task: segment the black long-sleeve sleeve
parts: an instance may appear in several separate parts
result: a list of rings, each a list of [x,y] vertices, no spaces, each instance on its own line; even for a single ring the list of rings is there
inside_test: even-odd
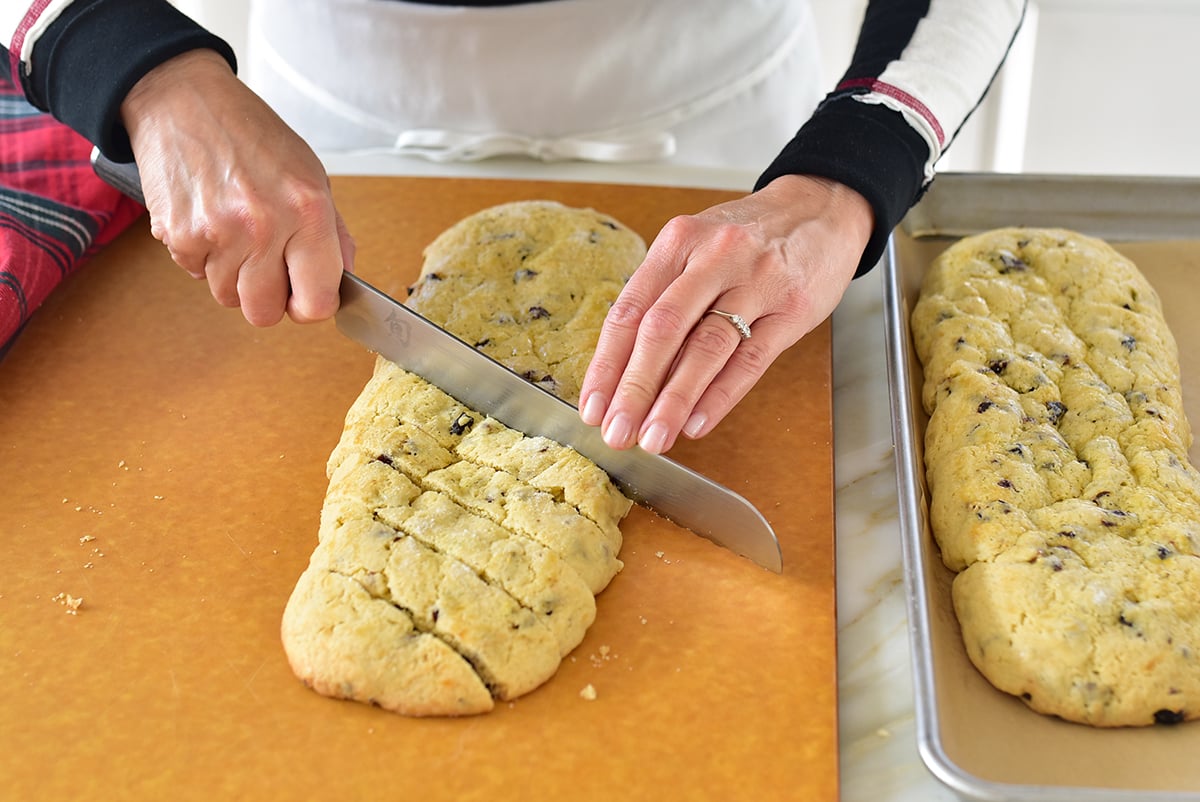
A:
[[[872,0],[867,8],[852,62],[840,82],[756,182],[756,190],[785,174],[810,174],[831,178],[860,192],[870,204],[875,214],[875,227],[855,275],[869,271],[879,260],[891,231],[933,180],[933,165],[985,94],[1007,54],[1024,16],[1025,0]]]
[[[40,36],[28,62],[19,69],[21,85],[28,100],[96,144],[110,159],[132,162],[133,156],[127,135],[119,117],[120,104],[138,80],[156,66],[179,54],[198,49],[215,49],[236,69],[236,56],[229,45],[163,0],[76,0],[65,7]]]

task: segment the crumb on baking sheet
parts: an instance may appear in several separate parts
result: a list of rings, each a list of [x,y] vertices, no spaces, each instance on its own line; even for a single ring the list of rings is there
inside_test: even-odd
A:
[[[589,701],[595,701],[597,698],[597,692],[594,686],[590,683],[582,688],[579,694],[582,699]]]
[[[97,538],[93,535],[87,534],[89,535],[84,535],[79,538],[80,545],[82,545],[95,540]]]

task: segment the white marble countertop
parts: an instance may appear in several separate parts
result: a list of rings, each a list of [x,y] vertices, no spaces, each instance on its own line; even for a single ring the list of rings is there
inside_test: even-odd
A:
[[[882,271],[877,270],[854,282],[834,315],[833,334],[838,630],[839,734],[842,801],[851,802],[949,802],[958,798],[926,769],[918,753],[914,720],[914,704],[898,516],[898,505],[885,351]],[[656,165],[545,164],[528,160],[493,160],[471,164],[438,164],[382,154],[321,155],[330,174],[460,176],[609,182],[749,190],[756,176],[743,172]]]

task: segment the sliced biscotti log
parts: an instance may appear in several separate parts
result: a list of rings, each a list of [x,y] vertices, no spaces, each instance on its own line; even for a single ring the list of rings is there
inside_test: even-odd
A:
[[[329,461],[330,483],[323,508],[317,548],[284,613],[283,642],[296,674],[320,692],[372,702],[410,715],[452,715],[487,711],[490,705],[471,707],[464,699],[475,698],[456,680],[448,684],[444,700],[408,698],[404,687],[425,693],[397,670],[398,689],[335,676],[345,667],[341,657],[371,631],[354,622],[334,626],[329,618],[363,608],[345,604],[343,583],[320,577],[331,573],[357,583],[371,599],[386,601],[404,615],[375,616],[375,627],[400,627],[439,640],[464,659],[493,698],[510,700],[539,686],[555,672],[561,658],[579,643],[595,617],[595,596],[619,570],[619,519],[632,503],[613,503],[608,494],[616,491],[602,471],[594,474],[573,450],[548,441],[530,449],[519,444],[527,438],[468,409],[418,378],[378,370],[393,390],[419,400],[357,405]],[[575,466],[570,491],[548,492],[491,465],[510,463],[507,453],[554,453],[554,459],[530,474],[537,478],[564,462]],[[315,594],[335,591],[319,633],[313,633]],[[574,499],[603,518],[603,528],[566,499]],[[488,421],[484,436],[470,437],[470,430]],[[589,501],[587,489],[603,494],[603,504]],[[471,437],[465,455],[457,447]]]
[[[1200,499],[1200,475],[1187,459],[1192,436],[1183,408],[1176,346],[1154,290],[1134,265],[1102,241],[1059,229],[1003,229],[963,240],[949,248],[928,271],[911,319],[915,347],[925,370],[923,398],[929,418],[924,445],[931,525],[945,564],[957,572],[951,591],[968,655],[989,681],[1041,712],[1097,726],[1143,725],[1200,718]]]
[[[433,385],[379,357],[369,381],[347,413],[343,432],[326,465],[330,481],[322,511],[318,545],[284,612],[283,643],[296,674],[321,693],[368,702],[409,715],[459,715],[490,711],[494,699],[513,699],[546,681],[596,618],[595,597],[621,569],[619,522],[632,506],[601,469],[563,445],[514,431],[472,410]],[[409,300],[414,307],[531,380],[573,402],[609,306],[644,254],[644,243],[629,230],[604,215],[545,202],[527,202],[489,209],[455,227],[427,249],[425,269]]]

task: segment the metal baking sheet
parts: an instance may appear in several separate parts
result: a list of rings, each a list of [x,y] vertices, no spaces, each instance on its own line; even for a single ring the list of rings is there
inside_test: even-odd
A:
[[[923,455],[926,416],[921,405],[922,370],[911,345],[908,321],[926,265],[955,238],[989,229],[1013,225],[1066,227],[1107,240],[1136,262],[1162,297],[1168,323],[1180,345],[1185,407],[1194,430],[1200,431],[1200,350],[1191,346],[1200,339],[1200,286],[1200,179],[979,174],[944,174],[895,231],[883,264],[889,373],[900,498],[900,515],[913,660],[918,748],[929,771],[961,797],[974,800],[1045,800],[1049,802],[1181,802],[1200,799],[1200,721],[1169,727],[1096,729],[1037,714],[1016,699],[993,688],[974,668],[966,655],[950,600],[951,571],[945,568],[929,529]],[[1200,464],[1200,443],[1191,449],[1192,464]]]

